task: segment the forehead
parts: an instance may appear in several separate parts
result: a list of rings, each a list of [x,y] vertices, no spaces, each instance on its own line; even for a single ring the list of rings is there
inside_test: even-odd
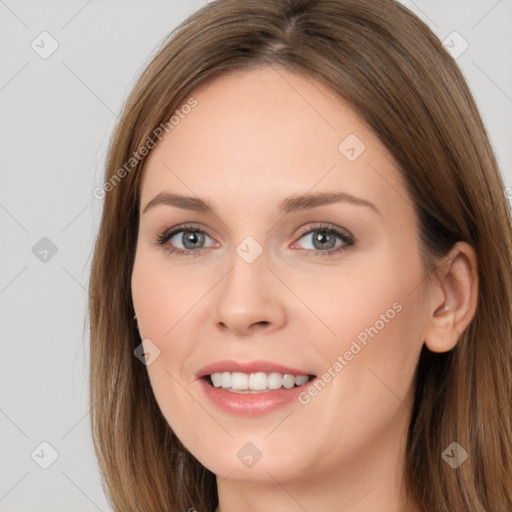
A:
[[[396,164],[390,153],[358,115],[331,90],[313,79],[272,67],[229,72],[197,89],[191,95],[197,103],[192,109],[178,109],[179,121],[150,152],[144,166],[141,196],[142,206],[158,193],[168,191],[207,198],[220,206],[227,198],[247,207],[253,202],[261,208],[266,201],[276,203],[286,196],[308,192],[343,191],[366,199],[376,204],[380,210],[404,214],[411,205],[407,204],[406,191]],[[401,196],[403,205],[396,202]]]

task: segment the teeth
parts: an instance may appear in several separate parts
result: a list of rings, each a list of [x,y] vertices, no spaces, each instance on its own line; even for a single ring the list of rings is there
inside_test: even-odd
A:
[[[305,384],[309,381],[309,376],[305,375],[297,376],[275,372],[268,373],[260,372],[248,374],[239,372],[218,372],[210,375],[213,386],[218,388],[221,387],[229,391],[250,393],[253,392],[265,392],[282,388],[288,389]]]

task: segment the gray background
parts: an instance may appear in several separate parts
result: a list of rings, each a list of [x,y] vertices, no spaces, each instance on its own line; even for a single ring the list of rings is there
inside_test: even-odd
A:
[[[108,511],[91,442],[89,423],[88,384],[87,287],[93,244],[103,203],[92,195],[93,188],[101,184],[107,144],[121,108],[133,84],[157,46],[178,23],[203,4],[206,0],[166,1],[43,1],[0,0],[0,224],[1,228],[0,293],[1,346],[0,369],[0,511]],[[436,1],[404,0],[404,4],[417,14],[459,54],[468,42],[469,47],[456,59],[469,82],[491,137],[507,186],[512,184],[512,0]],[[59,46],[49,57],[43,53],[50,51],[54,40]]]

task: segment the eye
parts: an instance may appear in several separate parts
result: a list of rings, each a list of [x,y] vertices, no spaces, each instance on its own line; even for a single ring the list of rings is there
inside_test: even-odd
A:
[[[305,248],[305,250],[313,250],[318,256],[330,255],[340,252],[355,244],[353,237],[346,231],[331,225],[323,224],[312,228],[311,227],[301,235],[300,239],[309,238],[310,242],[312,245],[312,249]],[[336,245],[336,239],[342,240],[340,241],[342,242]]]
[[[200,254],[200,253],[206,237],[212,240],[204,231],[193,225],[181,225],[158,235],[154,242],[157,245],[163,246],[167,252],[174,254],[182,255],[186,256],[191,255],[196,256]],[[184,248],[176,247],[176,244],[182,244]]]

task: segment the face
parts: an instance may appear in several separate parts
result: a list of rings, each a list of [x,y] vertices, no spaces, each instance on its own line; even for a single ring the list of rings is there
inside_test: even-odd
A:
[[[131,291],[144,349],[151,354],[147,369],[155,397],[165,418],[186,447],[205,466],[218,475],[261,482],[331,475],[391,456],[398,439],[404,442],[412,402],[413,380],[426,326],[417,220],[398,169],[389,152],[361,119],[329,89],[308,78],[268,68],[226,74],[192,94],[197,102],[151,152],[146,161],[141,187],[140,220]],[[216,374],[213,386],[205,375]]]

